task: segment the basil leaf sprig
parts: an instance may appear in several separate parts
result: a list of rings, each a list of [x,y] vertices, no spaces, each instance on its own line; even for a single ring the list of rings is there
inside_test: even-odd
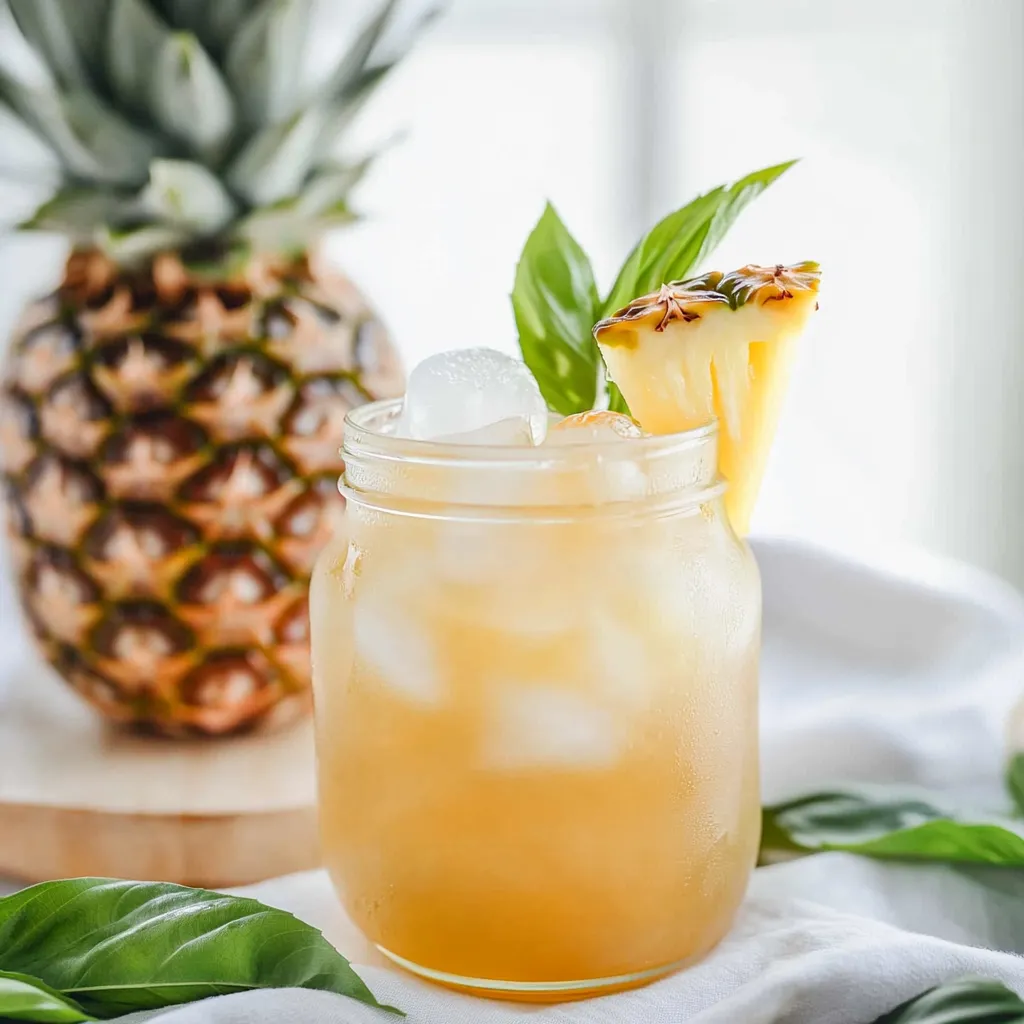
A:
[[[533,373],[549,406],[564,416],[594,408],[602,378],[600,353],[591,333],[594,324],[638,296],[658,289],[663,283],[684,278],[712,252],[745,207],[797,161],[790,161],[759,170],[728,186],[720,186],[665,217],[638,242],[622,266],[609,293],[601,298],[589,259],[549,202],[526,242],[518,264],[511,297],[522,357]],[[609,407],[616,411],[629,411],[617,388],[608,382]]]
[[[998,981],[981,978],[966,978],[935,987],[878,1018],[872,1024],[1024,1024],[1024,1001],[1015,993]]]
[[[527,241],[518,265],[512,301],[522,354],[538,382],[543,396],[551,408],[566,414],[592,408],[595,401],[600,357],[590,331],[600,316],[601,303],[589,259],[549,203]]]
[[[772,861],[786,855],[828,851],[845,851],[876,858],[970,863],[1024,867],[1024,829],[1019,821],[997,815],[968,815],[945,803],[941,797],[908,787],[862,786],[832,789],[763,808],[761,862]]]
[[[370,990],[320,932],[286,912],[263,905],[256,900],[171,884],[83,878],[41,883],[0,900],[0,1019],[65,1022],[105,1019],[138,1010],[153,1010],[217,995],[264,988],[297,987],[329,991],[380,1007]]]

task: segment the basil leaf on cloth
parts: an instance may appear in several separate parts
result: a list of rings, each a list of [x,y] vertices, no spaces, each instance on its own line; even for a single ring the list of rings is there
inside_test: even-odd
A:
[[[41,883],[0,900],[0,970],[31,976],[80,1005],[84,1011],[102,1018],[185,1003],[211,996],[254,989],[295,987],[326,990],[378,1007],[376,999],[348,963],[317,930],[284,911],[270,908],[255,900],[171,884],[95,878],[82,878]],[[82,1016],[53,1019],[88,1020]]]

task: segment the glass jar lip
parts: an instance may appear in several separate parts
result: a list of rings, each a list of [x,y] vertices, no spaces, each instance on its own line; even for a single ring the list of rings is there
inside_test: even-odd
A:
[[[547,466],[553,463],[591,458],[602,460],[622,458],[668,458],[716,440],[719,429],[718,421],[714,419],[702,426],[681,432],[609,441],[590,441],[564,446],[526,446],[470,444],[414,439],[387,433],[380,426],[393,421],[401,411],[404,398],[392,398],[367,403],[352,409],[346,414],[342,455],[371,455],[387,459],[395,458],[425,464],[457,464],[461,465],[507,463],[522,464],[541,463]]]

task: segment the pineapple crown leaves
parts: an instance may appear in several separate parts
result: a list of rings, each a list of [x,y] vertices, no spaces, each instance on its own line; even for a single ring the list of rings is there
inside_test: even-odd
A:
[[[52,154],[61,174],[55,193],[19,228],[66,233],[76,244],[103,246],[114,258],[128,261],[195,240],[213,239],[279,251],[301,248],[325,228],[354,219],[348,196],[379,153],[345,164],[334,153],[357,114],[438,11],[432,8],[404,27],[395,28],[401,0],[382,0],[318,86],[305,91],[300,84],[306,44],[313,30],[312,0],[0,0],[49,73],[44,86],[31,85],[0,65],[0,109],[25,126]],[[23,180],[35,170],[3,166],[0,176]]]
[[[715,248],[745,207],[797,162],[793,160],[756,171],[730,185],[719,186],[666,216],[649,230],[627,257],[609,292],[603,298],[598,290],[589,259],[549,203],[526,242],[517,267],[511,298],[522,356],[536,378],[548,406],[565,416],[593,408],[606,386],[608,406],[614,411],[629,412],[614,383],[606,381],[599,349],[591,333],[595,323],[626,306],[635,296],[658,292],[664,284],[686,278]]]

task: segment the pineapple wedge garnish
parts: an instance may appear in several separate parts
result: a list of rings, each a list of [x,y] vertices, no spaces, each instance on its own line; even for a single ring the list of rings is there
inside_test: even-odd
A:
[[[746,535],[785,395],[797,339],[816,307],[820,275],[817,263],[807,262],[789,266],[748,266],[728,274],[714,272],[690,280],[665,284],[658,292],[642,296],[611,317],[597,323],[594,332],[610,376],[622,393],[634,416],[648,432],[663,434],[698,428],[716,418],[719,422],[719,469],[729,484],[724,503],[735,532]]]

